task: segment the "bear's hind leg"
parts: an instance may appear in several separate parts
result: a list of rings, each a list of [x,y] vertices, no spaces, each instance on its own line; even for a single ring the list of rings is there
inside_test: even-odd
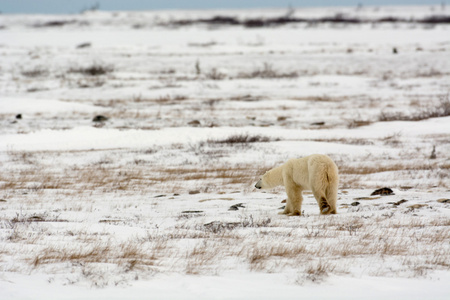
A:
[[[320,210],[320,214],[324,215],[329,214],[331,214],[332,208],[329,204],[324,194],[315,190],[313,190],[313,194],[318,204]]]

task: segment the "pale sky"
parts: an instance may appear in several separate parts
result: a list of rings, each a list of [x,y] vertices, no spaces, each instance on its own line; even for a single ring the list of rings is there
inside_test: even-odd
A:
[[[384,0],[216,0],[114,0],[0,0],[0,11],[5,14],[12,13],[46,13],[50,14],[67,13],[78,13],[84,9],[92,7],[98,3],[101,10],[111,11],[112,10],[150,10],[173,9],[209,9],[232,8],[252,8],[275,7],[286,7],[291,6],[295,7],[316,6],[356,6],[361,3],[364,6],[399,5],[432,5],[436,6],[446,2],[445,0],[394,0],[390,1]]]

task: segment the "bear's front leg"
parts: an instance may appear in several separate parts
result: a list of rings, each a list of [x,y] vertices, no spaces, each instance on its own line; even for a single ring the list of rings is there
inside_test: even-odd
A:
[[[285,184],[285,186],[286,192],[288,197],[285,209],[282,214],[286,214],[289,216],[300,216],[301,214],[301,205],[303,200],[302,196],[302,192],[296,184],[292,182]]]
[[[291,206],[287,204],[290,203],[289,199],[287,199],[285,207],[283,211],[278,213],[281,215],[289,215],[291,211],[292,210],[288,207]]]

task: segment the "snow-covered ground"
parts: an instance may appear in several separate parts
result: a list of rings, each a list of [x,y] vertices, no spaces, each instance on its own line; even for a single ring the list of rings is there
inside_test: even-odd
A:
[[[299,299],[445,299],[449,297],[450,264],[450,26],[413,23],[299,24],[257,28],[229,25],[211,26],[203,24],[171,26],[177,20],[231,16],[243,19],[284,15],[285,10],[247,11],[88,12],[80,15],[1,15],[0,26],[0,299]],[[252,188],[263,172],[292,158],[321,152],[333,158],[340,169],[339,209],[336,216],[322,216],[311,193],[305,192],[302,217],[287,217],[278,214],[286,196],[282,187],[265,193]],[[450,14],[446,7],[413,7],[363,8],[296,9],[294,17],[324,17],[339,14],[370,19],[388,17],[411,19]],[[393,188],[395,196],[369,196],[376,188]],[[107,121],[93,122],[97,115],[108,117]]]

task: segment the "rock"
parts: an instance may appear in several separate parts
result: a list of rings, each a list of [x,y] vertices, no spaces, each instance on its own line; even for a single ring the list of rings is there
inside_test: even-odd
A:
[[[0,199],[0,202],[6,202],[8,201],[4,199]]]
[[[124,220],[118,219],[103,219],[98,221],[100,222],[98,223],[115,223],[124,222]]]
[[[92,46],[93,45],[89,42],[85,42],[87,43],[82,43],[76,46],[77,49],[86,48],[88,48]]]
[[[192,190],[194,191],[189,191],[189,194],[192,195],[198,194],[201,192],[197,190]]]
[[[383,187],[385,188],[378,189],[373,192],[372,192],[371,196],[378,195],[386,196],[389,195],[394,195],[394,193],[391,188]]]
[[[228,222],[212,221],[212,222],[205,224],[204,225],[205,228],[213,232],[219,232],[225,229],[231,230],[234,229],[234,228],[242,225],[240,222]]]
[[[198,214],[203,213],[203,211],[193,210],[191,211],[183,211],[180,213],[185,214]]]
[[[312,126],[321,126],[325,125],[325,122],[315,122],[310,124]]]
[[[403,199],[397,202],[393,203],[394,206],[397,206],[408,201],[408,200]]]
[[[427,207],[429,205],[425,204],[415,204],[407,207],[413,209],[418,209],[423,207]]]
[[[356,197],[358,198],[354,198],[354,200],[374,200],[382,198],[380,197]]]
[[[95,122],[104,122],[108,120],[108,118],[102,115],[98,115],[94,117],[92,121]]]
[[[180,196],[180,194],[176,193],[174,193],[173,196]]]
[[[354,201],[356,202],[351,203],[351,206],[356,206],[360,205],[360,202]]]
[[[450,203],[450,199],[446,199],[444,198],[442,199],[438,199],[437,202],[442,203]]]
[[[160,194],[162,195],[158,195],[153,198],[159,198],[167,196],[164,194]]]
[[[32,216],[28,218],[27,221],[30,222],[41,222],[45,221],[44,218],[43,218],[40,216]]]
[[[277,121],[281,122],[279,121],[284,121],[289,117],[284,116],[279,116],[277,119]]]
[[[22,114],[18,114],[14,117],[17,119],[22,119]]]
[[[354,128],[359,127],[366,126],[371,124],[371,121],[359,120],[353,120],[349,122],[348,127],[350,128]]]
[[[394,47],[392,51],[393,51],[393,54],[398,54],[398,51],[396,47]]]
[[[193,127],[197,127],[201,126],[201,122],[197,120],[193,120],[193,121],[188,122],[188,126],[189,125]]]
[[[240,203],[230,206],[229,211],[235,211],[239,209],[240,208],[244,208],[246,207],[242,204],[244,203]]]
[[[287,201],[287,199],[285,199],[280,202],[282,203],[286,203]]]

